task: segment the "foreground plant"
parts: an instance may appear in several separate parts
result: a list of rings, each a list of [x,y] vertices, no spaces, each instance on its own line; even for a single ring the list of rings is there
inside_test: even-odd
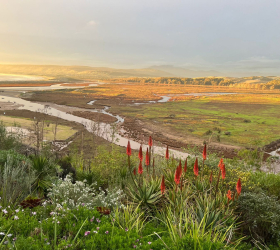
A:
[[[95,184],[91,185],[87,185],[85,180],[82,182],[77,180],[76,183],[72,183],[72,178],[68,174],[64,180],[60,179],[54,184],[53,184],[51,189],[49,189],[49,193],[48,195],[54,204],[59,207],[63,207],[65,206],[71,209],[73,209],[81,206],[86,207],[92,209],[96,206],[109,207],[121,206],[122,205],[120,201],[123,198],[122,191],[116,188],[112,190],[106,190],[106,194],[100,187],[98,193],[96,190]]]
[[[160,185],[160,181],[156,180],[152,181],[149,183],[145,180],[143,180],[143,184],[142,185],[138,185],[137,188],[130,186],[127,190],[127,194],[132,201],[133,202],[137,204],[141,207],[150,209],[154,207],[160,200],[161,196]]]

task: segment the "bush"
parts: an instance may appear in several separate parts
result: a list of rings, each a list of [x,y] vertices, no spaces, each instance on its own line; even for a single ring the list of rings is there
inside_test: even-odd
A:
[[[29,162],[22,161],[18,161],[11,155],[7,155],[7,160],[4,165],[4,166],[0,168],[0,198],[1,196],[0,204],[3,206],[14,206],[18,204],[23,200],[31,193],[32,184],[36,179],[34,170],[31,167]]]
[[[269,195],[274,195],[278,197],[279,200],[280,196],[280,175],[276,175],[271,173],[258,172],[254,172],[250,177],[250,179],[254,184],[254,186],[264,191]]]
[[[95,184],[87,185],[85,179],[83,182],[79,181],[72,183],[72,178],[68,174],[64,180],[60,179],[55,183],[52,184],[52,189],[48,190],[50,191],[48,195],[57,206],[61,207],[65,206],[71,209],[78,208],[76,207],[83,206],[92,209],[96,206],[109,207],[121,206],[122,191],[120,190],[114,189],[110,191],[106,189],[106,193],[100,189],[98,194],[95,189]]]
[[[76,169],[77,173],[77,180],[82,180],[86,179],[90,182],[87,183],[92,183],[96,182],[98,186],[108,187],[109,185],[116,184],[120,183],[120,170],[127,166],[127,156],[122,153],[117,147],[113,146],[111,151],[108,151],[108,149],[100,145],[97,149],[97,153],[95,157],[91,161],[90,166],[85,162],[82,155],[76,155],[72,160],[72,166]]]
[[[3,123],[3,121],[0,121],[0,149],[3,150],[15,149],[19,149],[21,145],[21,136],[16,134],[10,133],[7,132],[6,128]]]
[[[246,192],[241,195],[238,200],[238,207],[237,211],[241,213],[240,221],[242,221],[242,227],[244,231],[247,235],[251,235],[253,238],[257,239],[261,238],[262,242],[277,242],[280,238],[280,205],[275,196],[269,196],[264,193],[258,193]]]

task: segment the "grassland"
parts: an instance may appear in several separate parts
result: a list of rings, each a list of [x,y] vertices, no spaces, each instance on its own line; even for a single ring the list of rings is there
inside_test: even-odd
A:
[[[30,120],[32,119],[7,116],[0,116],[0,120],[3,121],[4,125],[8,127],[18,127],[26,129],[33,131],[34,129],[34,121]],[[59,140],[65,140],[73,135],[78,131],[71,127],[63,125],[58,125],[57,130],[57,134],[56,139]],[[53,129],[55,125],[54,123],[47,122],[45,123],[49,124],[44,128],[44,139],[50,141],[54,139]]]
[[[140,124],[135,121],[141,121],[142,129],[150,131],[152,133],[160,133],[163,135],[169,135],[176,139],[181,138],[184,142],[201,145],[204,140],[221,145],[232,145],[240,147],[244,147],[263,146],[279,138],[280,114],[280,93],[276,90],[258,90],[234,89],[228,87],[198,86],[185,86],[131,83],[129,84],[113,84],[111,83],[82,89],[74,90],[47,91],[34,93],[32,97],[27,99],[35,101],[47,101],[72,106],[76,106],[86,108],[99,108],[105,104],[111,107],[110,112],[121,115],[130,121],[129,129],[133,130]],[[228,95],[206,96],[186,96],[183,94],[192,93],[210,93],[208,92],[217,93],[221,92],[232,93]],[[161,97],[166,95],[172,98],[166,103],[160,103],[140,105],[134,105],[135,102],[149,103],[147,101],[159,101]],[[92,106],[86,103],[92,100],[97,100]]]
[[[280,113],[280,96],[276,96],[272,97],[260,95],[236,95],[213,97],[205,97],[187,101],[170,102],[162,104],[146,105],[139,107],[119,107],[119,113],[127,117],[132,117],[152,123],[157,122],[159,128],[163,126],[162,130],[165,128],[186,136],[194,136],[207,140],[211,139],[217,142],[217,136],[220,136],[220,142],[233,145],[244,146],[264,145],[274,140],[279,139]]]

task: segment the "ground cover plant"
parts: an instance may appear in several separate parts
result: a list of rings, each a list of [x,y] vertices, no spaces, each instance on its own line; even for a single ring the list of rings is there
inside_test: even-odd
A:
[[[279,196],[280,188],[278,175],[257,171],[243,160],[233,159],[222,159],[213,154],[208,154],[206,144],[203,152],[193,151],[193,155],[181,160],[172,158],[167,146],[164,158],[153,154],[153,141],[151,136],[147,147],[141,146],[138,151],[132,152],[129,141],[125,152],[116,146],[96,148],[94,157],[89,165],[83,159],[83,152],[77,152],[73,155],[58,159],[44,149],[36,155],[25,156],[14,150],[8,140],[0,152],[0,249],[6,249],[278,249],[280,237],[279,218]]]

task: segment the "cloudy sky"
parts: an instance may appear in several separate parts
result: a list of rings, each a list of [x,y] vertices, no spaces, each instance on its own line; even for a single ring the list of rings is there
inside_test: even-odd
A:
[[[21,63],[75,65],[102,66],[122,68],[139,68],[157,65],[171,65],[192,69],[215,70],[223,72],[259,72],[265,74],[280,74],[280,0],[275,0],[0,0],[0,63]]]

